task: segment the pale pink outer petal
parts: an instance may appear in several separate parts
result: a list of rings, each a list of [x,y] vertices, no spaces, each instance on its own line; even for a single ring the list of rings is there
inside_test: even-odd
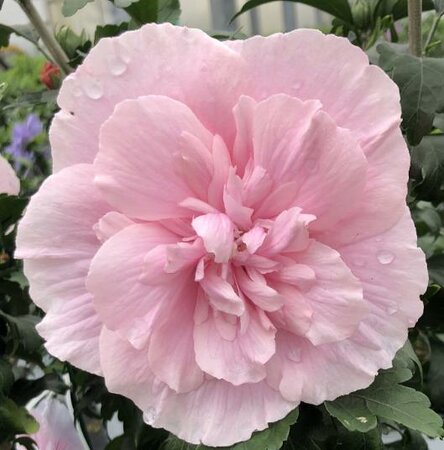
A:
[[[311,268],[315,273],[316,281],[310,289],[302,294],[313,311],[312,324],[304,336],[315,345],[320,345],[330,342],[341,341],[351,336],[356,330],[360,322],[368,312],[368,302],[364,299],[360,280],[354,275],[341,258],[338,252],[316,241],[312,241],[309,248],[297,258],[297,262]]]
[[[92,305],[92,299],[84,286],[91,259],[101,245],[93,229],[94,224],[109,211],[109,207],[101,198],[93,183],[93,171],[91,165],[81,164],[66,169],[48,178],[37,193],[32,198],[24,216],[18,227],[16,257],[24,260],[24,271],[30,283],[30,294],[34,302],[48,313],[39,326],[38,330],[46,340],[49,351],[61,360],[66,360],[83,369],[95,373],[100,373],[98,350],[98,337],[102,326]]]
[[[184,104],[163,96],[148,96],[121,102],[101,128],[100,137],[100,149],[94,164],[96,172],[95,181],[107,201],[128,216],[148,220],[170,219],[177,217],[190,217],[190,212],[180,207],[178,203],[194,195],[186,180],[178,170],[179,166],[176,159],[182,140],[182,133],[186,132],[193,135],[207,147],[209,156],[211,151],[212,136],[202,125],[190,109]]]
[[[207,373],[218,379],[222,379],[236,386],[246,383],[255,383],[264,379],[266,375],[265,363],[271,358],[275,351],[275,345],[274,336],[276,331],[273,325],[262,312],[250,307],[244,312],[248,315],[246,329],[242,331],[238,320],[234,322],[232,335],[221,335],[216,322],[218,318],[213,310],[208,316],[207,320],[196,324],[194,328],[194,346],[196,354],[196,360],[200,367]],[[227,321],[226,317],[218,320]]]
[[[20,189],[20,182],[13,169],[9,163],[0,155],[0,194],[17,195]]]
[[[95,255],[91,263],[86,285],[88,290],[94,297],[94,306],[100,318],[108,328],[117,331],[127,338],[136,346],[144,345],[149,338],[153,325],[160,315],[169,310],[169,306],[180,293],[183,282],[180,282],[182,274],[164,274],[171,282],[154,286],[144,281],[143,276],[146,270],[162,273],[162,268],[166,263],[166,254],[164,259],[148,261],[145,258],[148,253],[164,245],[176,243],[178,239],[177,235],[155,223],[133,224],[119,232],[105,242]]]
[[[70,414],[66,406],[56,399],[52,397],[46,397],[40,401],[36,407],[31,410],[31,414],[36,418],[40,425],[39,431],[31,436],[36,443],[39,450],[85,450],[74,423],[74,419]]]
[[[416,234],[409,212],[406,207],[404,215],[397,224],[383,234],[340,249],[341,256],[361,281],[369,310],[352,337],[343,341],[314,347],[308,340],[282,332],[277,333],[277,352],[267,365],[268,373],[267,380],[273,386],[280,389],[283,396],[288,399],[298,399],[307,403],[319,404],[326,400],[330,400],[370,385],[379,369],[389,368],[397,351],[406,342],[408,327],[413,326],[422,313],[424,307],[418,297],[427,287],[428,277],[424,254],[416,245]]]
[[[249,95],[258,102],[274,94],[284,93],[305,100],[317,99],[321,102],[323,110],[327,112],[339,126],[350,130],[362,149],[369,162],[367,187],[357,208],[359,214],[351,215],[340,225],[350,227],[338,236],[339,242],[348,242],[371,236],[388,229],[401,217],[406,194],[409,163],[409,156],[399,128],[401,117],[399,90],[392,80],[377,66],[370,65],[365,53],[346,39],[330,35],[326,36],[316,30],[301,29],[285,34],[277,34],[267,37],[258,36],[242,41],[225,41],[225,45],[238,52],[247,64],[248,79],[242,94]]]
[[[136,31],[132,31],[113,39],[103,38],[90,52],[81,66],[64,81],[58,100],[61,110],[56,116],[50,131],[50,136],[55,171],[76,163],[93,161],[98,150],[99,130],[102,124],[112,113],[116,105],[122,101],[152,94],[167,96],[187,104],[210,132],[220,134],[230,147],[234,139],[234,120],[231,111],[239,96],[244,64],[241,57],[222,43],[210,37],[200,30],[177,27],[167,24],[149,24]]]
[[[292,188],[284,190],[281,195],[286,198],[286,209],[296,206],[302,209],[304,213],[314,214],[318,219],[314,225],[315,229],[329,229],[342,218],[353,211],[363,192],[366,181],[367,162],[359,146],[349,131],[337,127],[331,117],[323,111],[319,111],[320,105],[318,101],[308,101],[304,103],[297,99],[284,95],[275,95],[257,104],[254,114],[253,131],[254,164],[264,168],[275,183],[274,191],[286,183],[293,183]],[[255,210],[254,217],[265,218],[272,217],[283,209],[277,210],[275,200],[269,205],[265,202]]]
[[[286,416],[298,403],[284,400],[278,392],[272,389],[264,382],[234,386],[227,382],[213,379],[207,380],[196,390],[185,394],[178,394],[171,390],[163,383],[154,377],[147,364],[146,351],[135,349],[117,335],[104,328],[101,338],[101,361],[108,389],[113,392],[130,397],[144,412],[144,418],[150,425],[167,429],[188,442],[196,444],[203,443],[210,446],[226,446],[249,439],[253,431],[265,429],[270,422],[274,422]]]

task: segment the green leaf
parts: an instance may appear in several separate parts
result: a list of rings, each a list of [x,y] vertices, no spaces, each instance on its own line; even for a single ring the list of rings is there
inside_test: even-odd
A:
[[[9,391],[14,382],[14,376],[13,374],[11,365],[6,361],[2,359],[0,359],[0,393],[5,393]]]
[[[62,14],[66,17],[72,16],[73,15],[79,10],[86,6],[89,3],[95,1],[93,0],[64,0],[62,10]]]
[[[31,434],[37,432],[39,428],[39,424],[28,412],[24,407],[17,406],[11,399],[0,396],[0,435],[8,433],[17,434],[22,433]]]
[[[427,373],[427,384],[429,391],[431,401],[434,408],[440,411],[444,411],[444,343],[437,339],[433,339],[430,341],[431,347],[431,356],[429,364],[429,369]]]
[[[420,197],[425,200],[439,200],[440,191],[444,178],[444,135],[431,135],[423,138],[419,145],[411,148],[411,154],[412,176],[416,181],[414,188]]]
[[[17,222],[20,218],[24,209],[28,203],[27,199],[14,196],[0,195],[0,228],[5,232],[9,227]]]
[[[374,428],[374,429],[367,433],[353,432],[348,432],[340,433],[338,440],[338,444],[336,448],[346,450],[350,449],[357,450],[384,450],[384,445],[382,439],[380,430],[378,428]]]
[[[111,0],[116,6],[125,10],[130,16],[136,24],[141,25],[147,23],[155,22],[159,23],[168,22],[177,23],[181,12],[179,0]]]
[[[13,340],[21,345],[25,351],[31,353],[39,348],[42,342],[41,338],[37,333],[35,328],[36,324],[40,321],[39,317],[32,315],[13,316],[0,311],[0,317],[3,317],[8,323],[11,329]]]
[[[395,20],[398,20],[407,17],[408,13],[408,0],[398,0],[393,6],[391,13],[392,13]],[[433,9],[434,5],[432,0],[423,0],[422,5],[422,7],[423,11],[427,11]]]
[[[109,24],[102,26],[97,26],[95,32],[94,42],[97,43],[101,39],[105,37],[112,37],[117,36],[121,34],[129,29],[129,22],[123,22],[117,25],[113,24]]]
[[[388,421],[394,421],[409,428],[423,433],[431,437],[439,437],[443,435],[442,424],[442,418],[430,408],[430,401],[426,395],[413,389],[402,385],[376,383],[369,388],[352,394],[355,397],[364,399],[370,411],[377,416]]]
[[[377,418],[367,407],[366,402],[362,399],[351,396],[343,396],[333,401],[325,402],[325,406],[330,415],[336,418],[350,431],[357,431],[364,433],[374,429],[377,425]]]
[[[332,402],[324,402],[329,413],[335,417],[350,431],[367,431],[375,426],[377,417],[389,421],[393,421],[412,429],[434,437],[442,436],[442,420],[440,416],[430,409],[430,401],[425,395],[409,387],[399,384],[408,380],[413,376],[414,365],[420,366],[419,360],[410,354],[413,350],[408,342],[396,355],[392,369],[380,371],[373,384],[367,388],[339,398]]]
[[[299,410],[295,409],[282,420],[271,424],[266,430],[254,433],[250,440],[233,445],[229,447],[223,447],[224,450],[279,450],[287,439],[289,434],[290,427],[298,420]],[[192,445],[180,440],[174,436],[170,436],[164,444],[163,450],[213,450],[213,447],[209,447],[202,445]]]
[[[444,287],[444,254],[436,254],[427,259],[427,262],[429,273],[430,278],[434,281]]]
[[[403,121],[402,126],[406,133],[409,141],[412,145],[417,145],[425,135],[432,130],[434,115],[444,107],[444,85],[441,81],[444,77],[444,59],[438,58],[419,58],[408,54],[402,53],[389,44],[381,44],[376,48],[380,55],[379,64],[391,77],[400,88]]]
[[[289,0],[295,3],[300,3],[308,5],[330,14],[349,25],[353,24],[352,12],[351,11],[350,6],[347,0]],[[232,19],[233,20],[240,15],[262,4],[270,3],[277,0],[249,0],[243,5],[241,9]]]
[[[13,28],[3,24],[0,24],[0,47],[7,47],[9,44],[10,35],[14,32]]]

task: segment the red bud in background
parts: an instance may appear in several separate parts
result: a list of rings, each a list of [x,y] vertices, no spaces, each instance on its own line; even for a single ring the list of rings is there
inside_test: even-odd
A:
[[[61,72],[59,67],[50,62],[45,62],[45,63],[40,74],[40,81],[49,89],[55,89],[61,86]]]

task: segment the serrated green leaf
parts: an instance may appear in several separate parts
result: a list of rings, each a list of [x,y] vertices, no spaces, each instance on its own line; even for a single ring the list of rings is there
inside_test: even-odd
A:
[[[427,259],[427,262],[429,273],[430,278],[434,281],[444,287],[444,254],[436,254]]]
[[[166,22],[177,23],[181,12],[179,0],[109,0],[115,4],[115,6],[120,7],[127,12],[136,24],[140,25],[153,22],[160,23]]]
[[[64,0],[62,9],[62,13],[65,17],[69,17],[73,15],[78,11],[84,7],[89,3],[93,2],[95,0]]]
[[[384,445],[382,439],[380,430],[377,428],[373,428],[370,432],[366,433],[354,432],[350,432],[340,433],[338,439],[337,450],[384,450]]]
[[[377,418],[367,407],[366,402],[362,399],[351,396],[343,396],[333,401],[325,402],[325,406],[330,415],[336,418],[350,431],[358,431],[362,433],[368,432],[377,426]]]
[[[439,198],[440,192],[444,177],[444,135],[431,135],[423,138],[420,144],[412,148],[411,151],[412,176],[416,181],[414,186],[415,192],[419,195],[421,199],[433,201]]]
[[[390,421],[394,421],[398,423],[414,430],[419,431],[431,437],[439,437],[443,435],[442,424],[442,420],[440,416],[430,409],[430,400],[424,394],[406,386],[399,385],[392,385],[372,386],[366,390],[355,392],[353,396],[366,400],[367,408],[377,416]]]
[[[417,145],[425,135],[431,131],[435,113],[440,111],[444,106],[444,85],[441,81],[444,77],[444,58],[419,58],[409,54],[402,53],[389,44],[381,44],[376,48],[380,55],[379,64],[391,77],[399,87],[401,95],[402,116],[403,120],[402,127],[406,132],[409,142],[413,145]]]
[[[121,34],[129,29],[129,22],[123,22],[117,25],[113,24],[109,24],[102,26],[97,26],[95,32],[94,42],[97,43],[101,39],[105,37],[112,37],[117,36]]]
[[[300,3],[308,5],[330,14],[348,24],[352,26],[353,22],[351,9],[347,0],[327,0],[329,1],[321,0],[288,0],[296,3]],[[258,6],[275,1],[277,0],[249,0],[243,5],[241,9],[232,19],[233,20],[240,15]]]
[[[289,434],[290,428],[298,419],[299,411],[297,408],[280,421],[270,424],[270,427],[262,431],[254,433],[250,440],[233,445],[234,446],[220,448],[220,450],[279,450],[287,439]],[[180,440],[174,436],[170,436],[164,444],[163,450],[215,450],[215,448],[202,445],[192,445]]]

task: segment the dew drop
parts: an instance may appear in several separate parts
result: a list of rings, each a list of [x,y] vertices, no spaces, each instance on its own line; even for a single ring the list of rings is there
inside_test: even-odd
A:
[[[103,89],[100,81],[92,78],[88,78],[90,79],[85,80],[83,87],[85,94],[90,98],[94,100],[96,100],[100,99],[103,95]]]
[[[393,253],[386,251],[382,251],[377,254],[377,258],[380,264],[387,265],[391,263],[392,263],[395,258],[395,256]]]
[[[291,349],[290,349],[287,355],[289,359],[295,362],[300,362],[301,358],[301,351],[299,348],[295,347]]]
[[[144,413],[144,417],[146,421],[148,424],[152,424],[155,420],[157,416],[157,413],[155,409],[151,407],[147,409],[148,410]]]
[[[119,76],[123,74],[127,71],[127,63],[116,54],[115,55],[111,55],[108,59],[108,63],[111,74],[115,76]]]

